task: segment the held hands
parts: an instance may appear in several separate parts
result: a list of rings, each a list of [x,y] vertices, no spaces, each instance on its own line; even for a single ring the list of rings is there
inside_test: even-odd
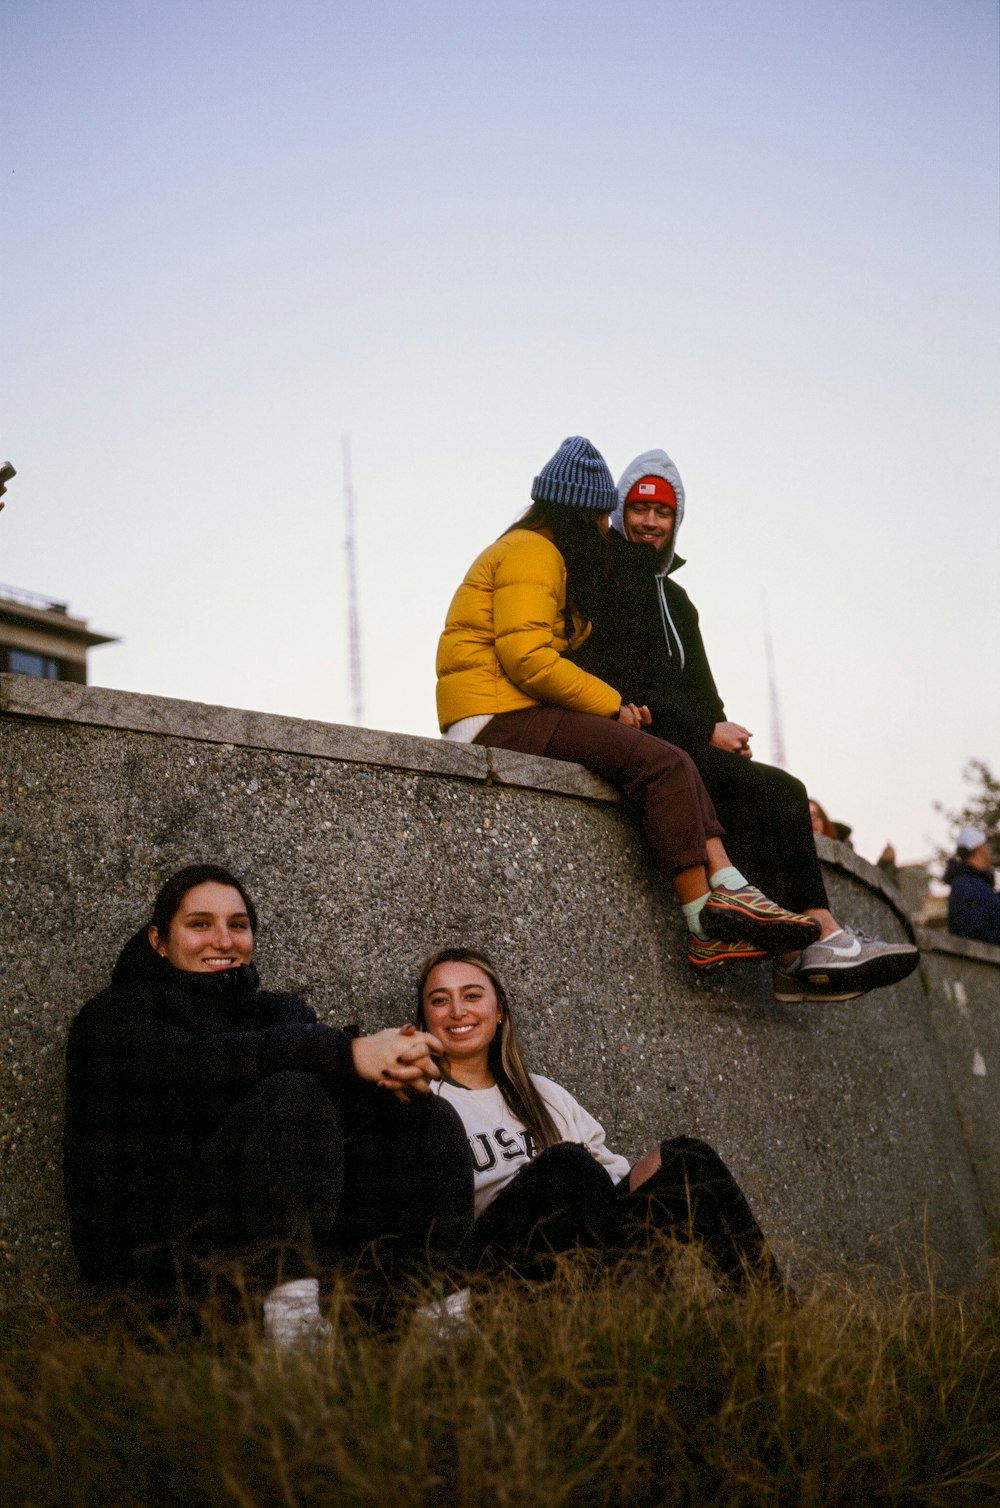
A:
[[[400,1028],[388,1028],[368,1036],[357,1037],[351,1044],[355,1070],[359,1076],[389,1090],[402,1100],[407,1099],[407,1091],[429,1092],[431,1080],[441,1076],[432,1056],[443,1054],[443,1046],[436,1037],[409,1023]]]
[[[730,722],[722,722],[715,725],[710,741],[711,746],[737,754],[750,760],[753,756],[749,744],[752,733],[740,725]]]
[[[652,718],[648,706],[623,703],[615,719],[624,726],[640,728],[647,727],[651,724]]]

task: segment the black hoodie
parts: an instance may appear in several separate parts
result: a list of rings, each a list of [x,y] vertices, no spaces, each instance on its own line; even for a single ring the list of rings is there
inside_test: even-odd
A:
[[[64,1176],[74,1250],[85,1278],[104,1284],[116,1284],[132,1275],[134,1252],[170,1241],[172,1200],[205,1141],[244,1094],[268,1075],[288,1069],[310,1071],[333,1090],[357,1083],[348,1035],[318,1022],[314,1011],[301,998],[262,991],[253,964],[209,975],[178,970],[151,948],[144,927],[123,947],[109,987],[88,1002],[75,1017],[68,1038]]]
[[[611,589],[590,605],[591,634],[570,657],[585,670],[610,684],[624,701],[648,706],[653,718],[650,732],[697,757],[708,745],[716,724],[724,720],[724,708],[713,678],[702,639],[697,612],[683,588],[669,578],[685,561],[673,554],[664,576],[664,562],[650,545],[631,543],[613,529],[608,536]]]

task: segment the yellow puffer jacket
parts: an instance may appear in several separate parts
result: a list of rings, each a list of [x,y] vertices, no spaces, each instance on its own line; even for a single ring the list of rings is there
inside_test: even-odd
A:
[[[566,571],[564,559],[546,531],[514,529],[489,546],[474,562],[450,604],[437,655],[437,709],[441,730],[469,716],[493,715],[548,704],[607,717],[617,715],[622,698],[609,685],[562,657],[570,642],[566,636]],[[576,647],[588,636],[591,626],[574,616],[571,644]]]

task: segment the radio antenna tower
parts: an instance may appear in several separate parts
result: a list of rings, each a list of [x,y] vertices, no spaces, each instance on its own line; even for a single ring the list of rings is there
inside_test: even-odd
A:
[[[349,435],[342,435],[342,449],[346,526],[345,546],[348,599],[349,672],[353,719],[355,726],[363,726],[363,703],[360,625],[357,588],[354,492],[352,478]]]
[[[766,598],[762,593],[762,607],[769,695],[771,746],[771,763],[781,769],[786,769],[786,761],[772,643],[766,605]]]

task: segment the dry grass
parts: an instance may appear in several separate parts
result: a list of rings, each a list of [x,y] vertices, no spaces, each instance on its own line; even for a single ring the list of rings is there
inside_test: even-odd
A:
[[[500,1284],[477,1297],[474,1326],[460,1341],[435,1342],[408,1321],[391,1337],[366,1331],[341,1288],[331,1298],[334,1340],[320,1355],[276,1363],[260,1351],[255,1326],[206,1318],[198,1328],[176,1318],[162,1330],[122,1309],[0,1312],[0,1501],[14,1508],[164,1508],[326,1505],[348,1508],[449,1504],[457,1508],[673,1504],[726,1508],[910,1505],[950,1508],[1000,1503],[1000,1292],[962,1301],[927,1290],[885,1297],[858,1287],[817,1285],[793,1304],[764,1291],[725,1300],[697,1276],[665,1292],[638,1275],[595,1281],[570,1264],[558,1280],[536,1291]]]

